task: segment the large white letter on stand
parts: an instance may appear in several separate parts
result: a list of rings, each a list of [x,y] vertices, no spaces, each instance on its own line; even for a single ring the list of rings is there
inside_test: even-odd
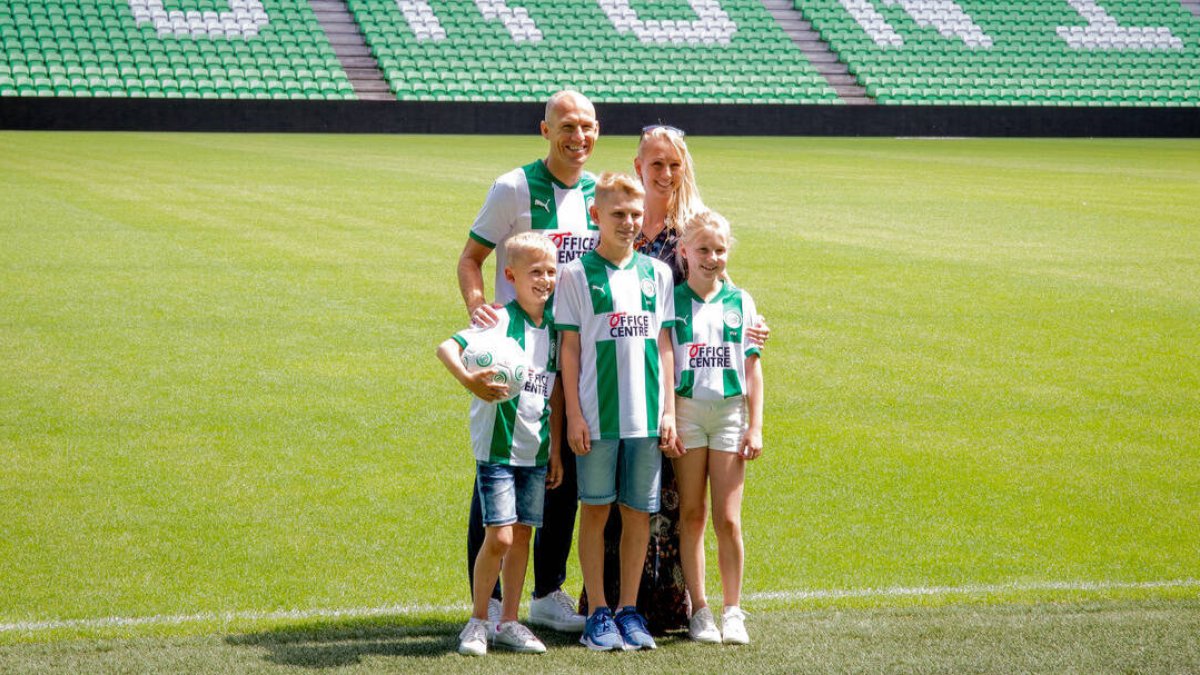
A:
[[[1168,27],[1123,27],[1094,0],[1066,0],[1089,23],[1083,27],[1058,27],[1057,32],[1073,49],[1184,49],[1183,41],[1172,34]]]
[[[632,31],[641,42],[649,44],[729,44],[738,26],[722,8],[718,0],[687,0],[698,18],[694,21],[672,20],[641,20],[628,0],[599,0],[600,6],[619,33],[625,34]]]
[[[163,0],[129,0],[129,5],[137,23],[151,22],[160,37],[185,37],[234,38],[249,39],[257,36],[260,29],[268,24],[270,20],[260,0],[229,0],[230,9],[226,12],[166,10]]]
[[[991,39],[954,0],[881,0],[885,5],[899,5],[919,26],[935,28],[944,37],[962,39],[967,46],[973,48],[990,48],[993,44]],[[870,0],[839,0],[840,4],[879,47],[903,47],[904,40],[879,12]]]
[[[869,0],[839,0],[840,3],[859,25],[879,47],[901,47],[904,43],[903,39],[878,11]]]
[[[442,40],[446,39],[446,33],[435,13],[434,13],[427,0],[395,0],[398,6],[418,41],[435,40]]]
[[[961,7],[953,0],[882,0],[887,5],[900,5],[921,27],[933,27],[944,37],[962,39],[967,46],[990,48],[993,42]]]
[[[540,41],[543,37],[541,32],[529,16],[527,10],[523,8],[511,8],[507,5],[506,0],[475,0],[476,5],[480,11],[484,19],[489,20],[499,19],[508,31],[515,42],[532,41]]]

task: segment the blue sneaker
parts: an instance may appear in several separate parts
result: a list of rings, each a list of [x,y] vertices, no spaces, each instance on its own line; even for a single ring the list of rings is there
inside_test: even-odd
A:
[[[584,630],[579,642],[592,650],[599,651],[619,650],[625,648],[621,633],[615,624],[611,610],[606,607],[601,607],[586,619]]]
[[[647,627],[644,619],[633,606],[625,606],[616,614],[615,620],[627,650],[648,649],[656,649],[656,644]]]

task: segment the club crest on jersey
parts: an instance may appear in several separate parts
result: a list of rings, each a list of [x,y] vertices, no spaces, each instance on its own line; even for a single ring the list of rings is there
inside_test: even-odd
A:
[[[688,369],[716,368],[727,369],[734,368],[730,346],[726,344],[711,346],[704,343],[693,343],[688,346]]]
[[[742,326],[743,319],[742,314],[736,310],[730,310],[725,313],[723,318],[725,325],[732,329],[736,329]]]
[[[656,291],[653,279],[642,279],[640,283],[642,294],[650,299],[656,295]]]
[[[636,338],[650,338],[650,315],[645,313],[614,312],[609,314],[608,322],[610,327],[610,337],[617,338],[631,337]]]
[[[572,261],[587,252],[593,250],[596,244],[596,235],[580,235],[570,232],[555,232],[547,235],[557,249],[557,264],[561,266]]]

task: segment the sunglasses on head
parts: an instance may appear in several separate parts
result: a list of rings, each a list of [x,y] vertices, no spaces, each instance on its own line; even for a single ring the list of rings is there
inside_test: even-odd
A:
[[[670,133],[674,133],[681,137],[686,135],[684,131],[674,126],[662,124],[652,124],[642,128],[642,134],[643,136],[657,129],[662,129]]]

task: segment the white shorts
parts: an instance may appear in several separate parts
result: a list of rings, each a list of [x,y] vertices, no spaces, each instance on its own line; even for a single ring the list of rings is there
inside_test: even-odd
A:
[[[677,430],[685,448],[690,449],[705,447],[718,451],[736,453],[740,442],[746,428],[746,405],[744,396],[737,396],[721,400],[698,400],[676,396],[676,414]]]

